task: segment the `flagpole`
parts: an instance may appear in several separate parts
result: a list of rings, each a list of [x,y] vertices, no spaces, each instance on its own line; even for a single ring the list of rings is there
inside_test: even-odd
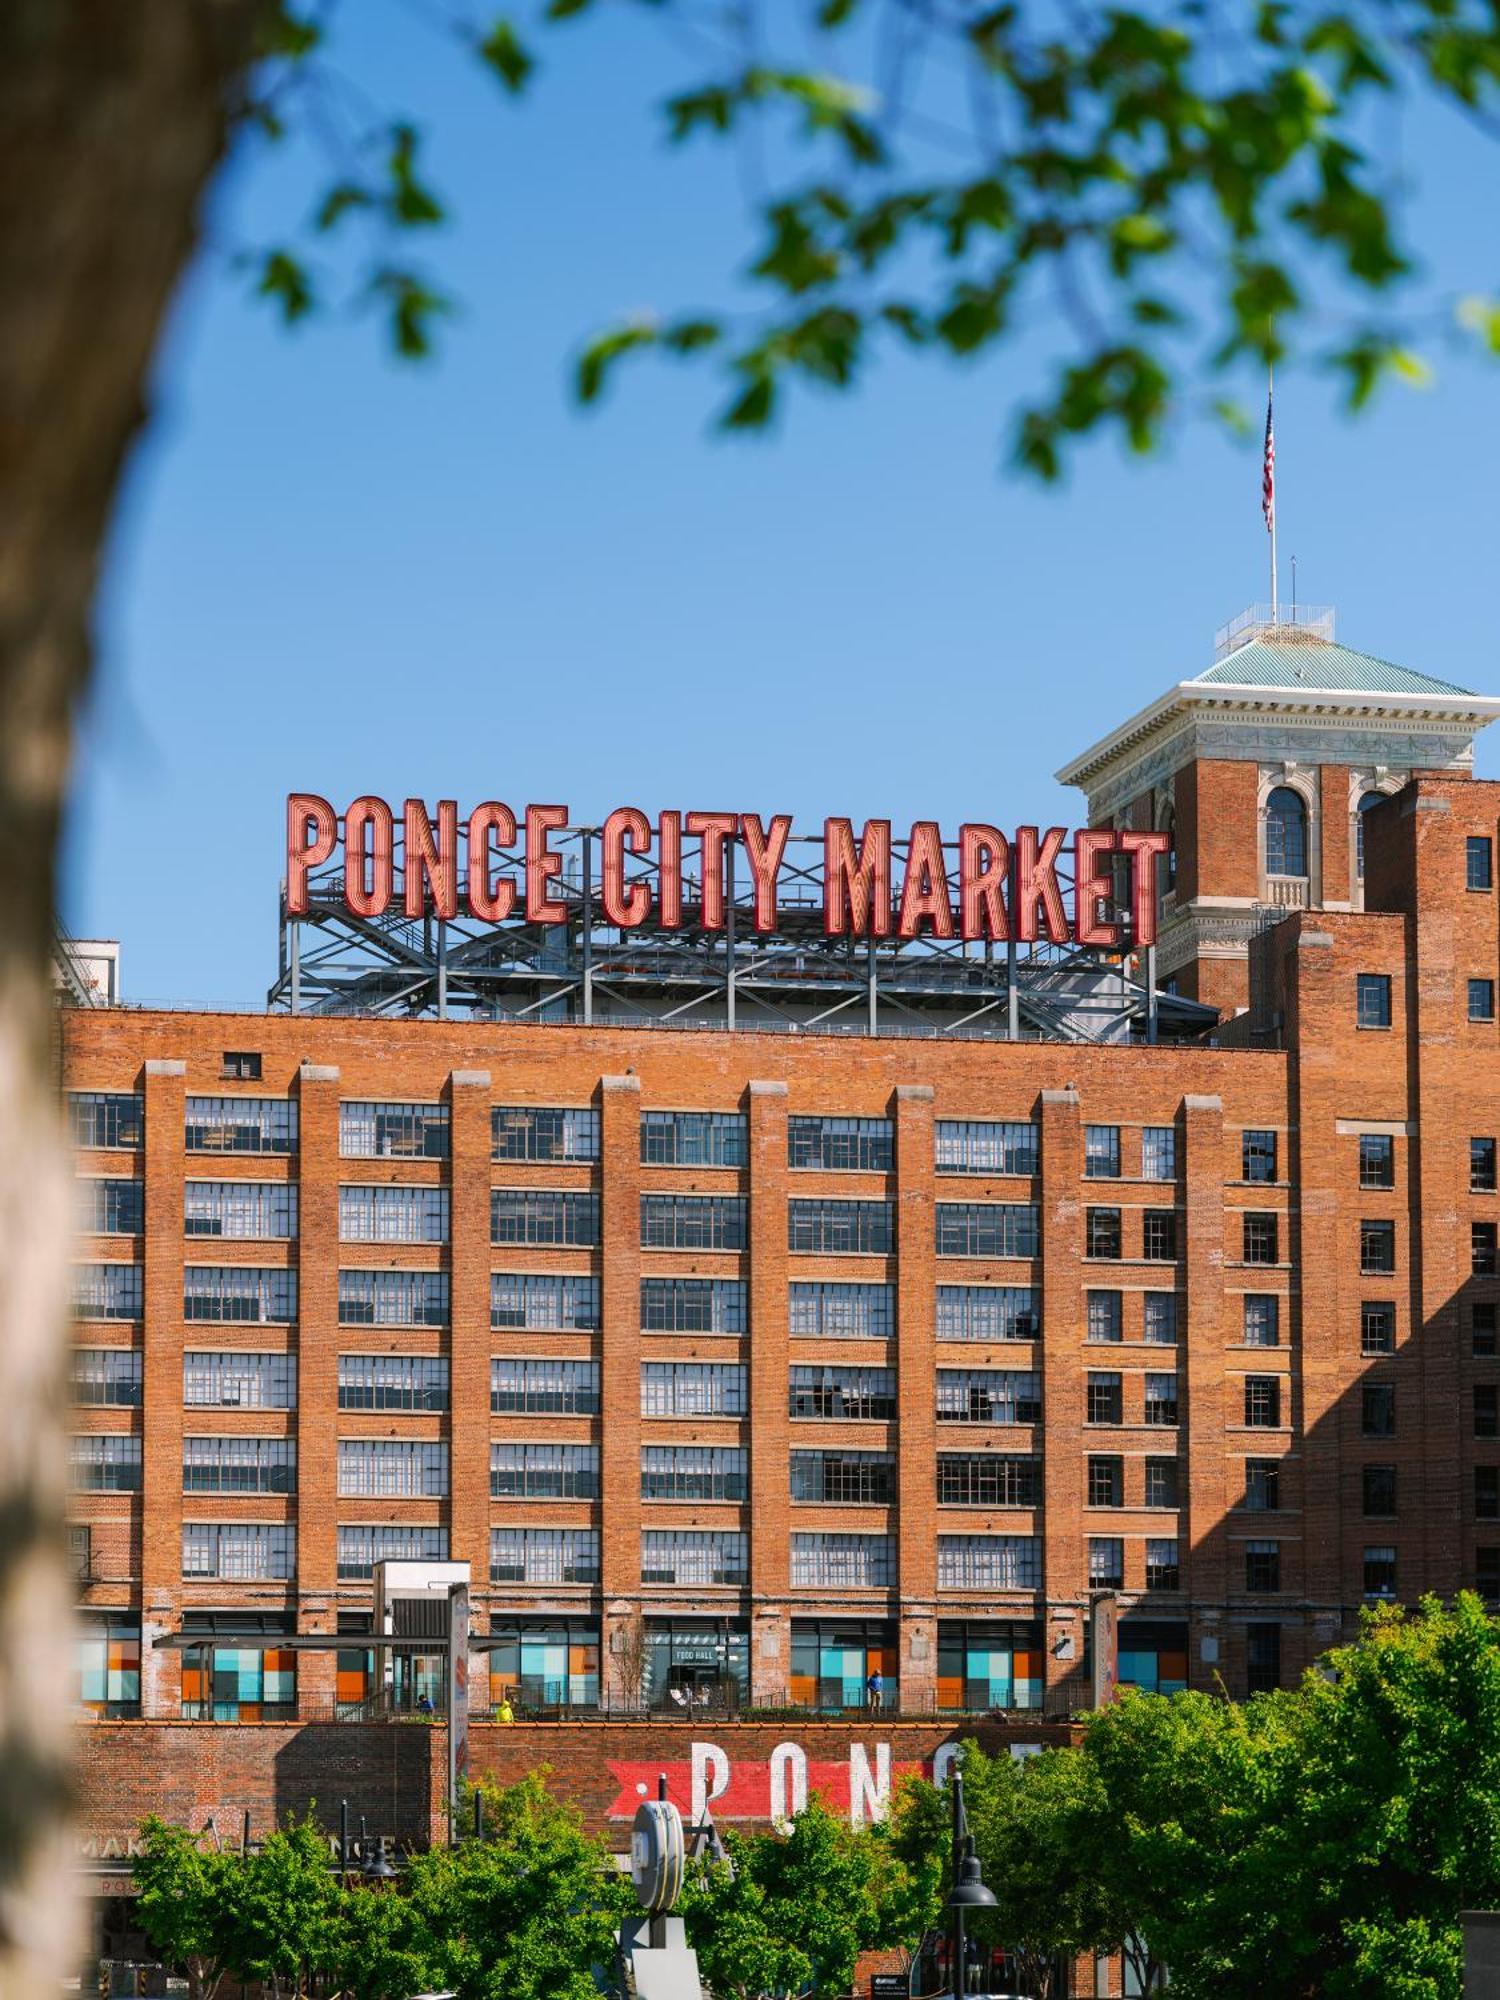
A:
[[[1277,541],[1276,509],[1273,496],[1269,519],[1270,538],[1271,608],[1273,626],[1279,624]],[[1268,431],[1272,422],[1272,410],[1274,394],[1274,363],[1268,363]]]

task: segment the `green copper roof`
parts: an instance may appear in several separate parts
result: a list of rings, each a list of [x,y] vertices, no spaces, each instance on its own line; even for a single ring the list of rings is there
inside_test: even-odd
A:
[[[1285,642],[1254,639],[1192,679],[1192,686],[1234,685],[1290,691],[1307,690],[1402,695],[1463,696],[1474,692],[1326,640],[1302,639]]]

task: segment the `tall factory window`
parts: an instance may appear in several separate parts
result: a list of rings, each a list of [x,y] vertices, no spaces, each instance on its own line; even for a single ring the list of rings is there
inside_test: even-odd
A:
[[[1361,1398],[1362,1435],[1388,1438],[1396,1434],[1396,1391],[1393,1382],[1366,1382],[1362,1385]]]
[[[937,1459],[937,1500],[939,1504],[969,1506],[1032,1507],[1041,1503],[1041,1461],[1038,1457],[988,1452],[939,1453]]]
[[[1280,1591],[1280,1544],[1275,1541],[1248,1541],[1245,1545],[1245,1588],[1248,1593],[1261,1594],[1274,1593]]]
[[[1257,1347],[1274,1347],[1279,1345],[1279,1300],[1276,1295],[1260,1294],[1246,1294],[1243,1299],[1243,1345]]]
[[[1148,1344],[1175,1345],[1177,1340],[1177,1298],[1174,1292],[1149,1292],[1144,1295],[1143,1312],[1143,1339]]]
[[[142,1475],[142,1441],[137,1435],[92,1433],[75,1436],[69,1440],[70,1487],[75,1491],[131,1492],[140,1491]]]
[[[1145,1378],[1143,1415],[1146,1425],[1167,1426],[1177,1425],[1179,1419],[1179,1395],[1177,1374],[1173,1373],[1148,1373]]]
[[[446,1442],[399,1439],[340,1439],[337,1444],[337,1492],[344,1497],[443,1498],[449,1491],[449,1449]]]
[[[1275,1183],[1277,1176],[1278,1134],[1273,1130],[1261,1129],[1246,1129],[1242,1134],[1242,1180],[1247,1183]]]
[[[291,1439],[256,1436],[186,1436],[183,1441],[183,1491],[188,1492],[263,1494],[290,1494],[296,1491],[296,1442]]]
[[[600,1148],[600,1123],[597,1109],[529,1106],[494,1106],[491,1112],[492,1159],[544,1163],[592,1162],[598,1159]]]
[[[184,1185],[184,1229],[187,1236],[235,1240],[286,1241],[297,1234],[297,1185],[285,1182],[223,1181],[189,1181]]]
[[[142,1356],[140,1350],[125,1348],[74,1348],[71,1358],[72,1368],[71,1392],[73,1401],[80,1406],[138,1407],[142,1400]]]
[[[449,1109],[442,1103],[399,1103],[376,1101],[346,1101],[339,1105],[339,1149],[341,1156],[418,1159],[449,1157]]]
[[[795,1451],[790,1454],[790,1497],[797,1502],[849,1505],[887,1505],[895,1499],[895,1455],[881,1452]]]
[[[518,1582],[532,1584],[596,1584],[599,1579],[599,1534],[592,1528],[550,1528],[507,1525],[491,1528],[490,1582]]]
[[[185,1151],[192,1152],[240,1154],[291,1154],[297,1143],[298,1128],[297,1103],[293,1099],[228,1096],[188,1096],[185,1101]]]
[[[1485,978],[1471,979],[1467,981],[1468,1018],[1471,1022],[1482,1023],[1492,1022],[1495,1018],[1495,981]]]
[[[1037,1294],[1032,1287],[937,1286],[936,1337],[942,1340],[983,1341],[1026,1341],[1039,1337],[1041,1328]]]
[[[491,1275],[491,1327],[498,1329],[518,1328],[566,1331],[596,1330],[600,1323],[600,1293],[598,1277],[545,1273],[518,1273],[498,1272]]]
[[[790,1582],[793,1589],[884,1589],[895,1581],[895,1538],[879,1534],[819,1533],[793,1533],[790,1539]],[[939,1587],[942,1587],[942,1547],[944,1538],[939,1538]]]
[[[490,1463],[490,1491],[492,1499],[563,1500],[592,1500],[599,1496],[599,1449],[597,1445],[548,1442],[530,1443],[491,1443]]]
[[[1089,1371],[1086,1383],[1086,1422],[1092,1425],[1120,1425],[1123,1420],[1123,1399],[1122,1376],[1117,1372]]]
[[[1174,1591],[1180,1588],[1179,1548],[1177,1538],[1147,1539],[1146,1546],[1146,1589]]]
[[[1388,1134],[1361,1134],[1359,1140],[1359,1185],[1364,1188],[1389,1188],[1394,1186],[1394,1139]]]
[[[641,1415],[649,1417],[741,1417],[747,1413],[747,1371],[743,1365],[690,1362],[646,1362],[641,1365]]]
[[[1357,1027],[1364,1029],[1388,1029],[1391,1024],[1391,978],[1383,974],[1361,973],[1356,976],[1356,1009]]]
[[[1497,1191],[1497,1165],[1496,1140],[1492,1137],[1478,1137],[1469,1139],[1470,1161],[1470,1191],[1478,1193]]]
[[[1361,1354],[1371,1356],[1395,1352],[1395,1305],[1389,1301],[1364,1301],[1360,1307]]]
[[[1366,1275],[1385,1275],[1395,1273],[1395,1225],[1393,1221],[1364,1219],[1360,1224],[1360,1271]]]
[[[819,1116],[791,1116],[788,1121],[788,1166],[794,1170],[856,1171],[889,1172],[893,1164],[893,1128],[890,1119]]]
[[[1124,1506],[1124,1473],[1123,1458],[1114,1454],[1088,1456],[1087,1462],[1087,1482],[1086,1503],[1089,1507],[1116,1509]]]
[[[1495,1276],[1497,1271],[1497,1224],[1485,1222],[1471,1223],[1471,1267],[1475,1276]]]
[[[183,1399],[186,1407],[291,1409],[296,1406],[296,1356],[282,1352],[234,1352],[187,1350],[183,1357],[184,1382]]]
[[[1293,788],[1282,786],[1272,790],[1267,800],[1265,812],[1266,856],[1266,873],[1272,877],[1307,877],[1307,813],[1303,800]]]
[[[515,1244],[568,1247],[596,1247],[599,1242],[599,1196],[594,1193],[533,1189],[494,1189],[491,1193],[491,1243],[498,1245]]]
[[[71,1140],[75,1148],[89,1150],[137,1150],[144,1144],[144,1097],[138,1093],[69,1092],[67,1099]]]
[[[1089,1259],[1118,1260],[1122,1255],[1121,1211],[1116,1207],[1088,1207],[1085,1212],[1085,1232],[1084,1253]]]
[[[1246,1459],[1245,1464],[1245,1506],[1248,1511],[1279,1512],[1279,1484],[1280,1462],[1274,1459]]]
[[[1246,1376],[1244,1384],[1244,1422],[1247,1427],[1278,1428],[1281,1422],[1281,1377],[1272,1376]]]
[[[1396,1594],[1397,1576],[1396,1549],[1390,1546],[1367,1546],[1364,1551],[1363,1564],[1363,1593],[1369,1597],[1391,1598]]]
[[[646,1195],[640,1199],[641,1244],[643,1248],[739,1251],[746,1247],[747,1203],[743,1196]]]
[[[1124,1582],[1124,1539],[1117,1537],[1089,1537],[1088,1544],[1089,1583],[1091,1589],[1097,1590],[1122,1589]]]
[[[1084,1127],[1084,1174],[1089,1179],[1118,1178],[1120,1174],[1120,1132],[1118,1126],[1089,1124]]]
[[[1242,1240],[1243,1260],[1246,1264],[1275,1265],[1279,1260],[1279,1244],[1278,1217],[1273,1213],[1245,1212],[1242,1221]]]
[[[644,1111],[641,1116],[640,1157],[644,1165],[740,1167],[746,1163],[748,1148],[748,1125],[743,1113],[679,1111]]]
[[[936,1420],[941,1423],[993,1424],[1003,1426],[1026,1425],[1042,1421],[1041,1378],[1039,1372],[983,1369],[958,1370],[938,1369],[937,1378]]]
[[[737,1531],[654,1530],[648,1529],[641,1536],[641,1583],[686,1586],[742,1586],[748,1581],[747,1536]],[[796,1562],[795,1552],[793,1558],[794,1582]]]
[[[1175,1129],[1169,1127],[1145,1127],[1142,1133],[1142,1179],[1156,1181],[1169,1181],[1175,1179]]]
[[[641,1325],[647,1331],[741,1334],[746,1330],[748,1287],[743,1280],[645,1278],[640,1285]]]
[[[748,1498],[748,1454],[743,1448],[684,1445],[646,1445],[641,1450],[641,1499],[660,1502],[740,1502]]]
[[[1477,1438],[1493,1438],[1500,1434],[1500,1389],[1494,1384],[1474,1384],[1472,1392],[1473,1434]]]
[[[420,1527],[389,1524],[342,1524],[337,1527],[336,1560],[337,1578],[342,1581],[371,1580],[376,1561],[447,1561],[449,1548],[448,1529],[441,1527]]]
[[[523,1357],[495,1357],[491,1363],[491,1409],[494,1414],[594,1415],[599,1410],[599,1365],[597,1361]]]
[[[1144,1463],[1144,1505],[1149,1508],[1176,1508],[1179,1504],[1179,1466],[1176,1458],[1148,1457]]]
[[[71,1268],[71,1306],[76,1317],[93,1320],[140,1320],[143,1310],[143,1270],[138,1263],[78,1264]]]
[[[1035,1176],[1038,1162],[1038,1128],[1034,1122],[996,1122],[937,1120],[934,1127],[935,1168],[938,1173]]]
[[[338,1272],[340,1325],[374,1325],[447,1327],[450,1315],[449,1273],[433,1271],[345,1269]]]
[[[1477,1519],[1500,1519],[1500,1466],[1482,1465],[1473,1467],[1474,1513]]]
[[[936,1250],[938,1255],[1010,1258],[1030,1258],[1038,1255],[1038,1211],[1035,1204],[941,1203],[936,1204]]]
[[[827,1200],[793,1199],[788,1206],[788,1247],[792,1252],[826,1254],[888,1254],[892,1246],[893,1205],[888,1201]]]
[[[342,1185],[339,1190],[339,1234],[341,1240],[399,1243],[446,1243],[449,1239],[449,1192],[444,1187],[400,1185]]]
[[[1143,1228],[1142,1257],[1150,1261],[1171,1261],[1177,1256],[1177,1220],[1175,1211],[1168,1209],[1150,1209],[1143,1211],[1142,1222]]]
[[[338,1356],[337,1400],[339,1409],[408,1412],[443,1412],[450,1407],[449,1361],[446,1357],[357,1353]]]
[[[1362,1469],[1361,1481],[1362,1511],[1366,1517],[1379,1517],[1394,1516],[1397,1511],[1397,1468],[1392,1465],[1365,1465]]]
[[[887,1421],[895,1416],[895,1375],[892,1369],[836,1366],[793,1366],[789,1372],[789,1415],[799,1419]]]
[[[1494,1357],[1500,1350],[1500,1345],[1497,1341],[1497,1309],[1495,1301],[1476,1301],[1470,1308],[1471,1342],[1472,1353],[1477,1357]]]
[[[1086,1294],[1086,1337],[1091,1343],[1118,1343],[1122,1338],[1122,1294],[1116,1290],[1088,1290]]]
[[[795,1337],[886,1338],[893,1332],[895,1321],[894,1287],[887,1284],[795,1282],[789,1287],[789,1332]],[[943,1332],[943,1288],[939,1288],[938,1337],[967,1337]]]
[[[137,1236],[143,1232],[144,1205],[144,1182],[136,1177],[81,1178],[76,1184],[76,1226],[80,1233]]]
[[[1465,845],[1466,875],[1466,890],[1473,892],[1489,891],[1493,885],[1493,851],[1491,839],[1483,836],[1468,836]]]
[[[295,1532],[289,1525],[274,1523],[242,1523],[220,1524],[185,1522],[182,1529],[182,1573],[184,1578],[214,1578],[227,1581],[288,1580],[295,1571]]]
[[[1040,1538],[1035,1536],[977,1535],[939,1535],[937,1549],[937,1588],[946,1590],[987,1591],[1034,1590],[1040,1583]]]

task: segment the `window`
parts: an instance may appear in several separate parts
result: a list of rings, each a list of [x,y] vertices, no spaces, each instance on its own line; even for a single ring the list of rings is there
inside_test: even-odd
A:
[[[827,1283],[794,1281],[789,1287],[789,1331],[793,1337],[886,1338],[895,1330],[895,1288],[889,1284]],[[958,1337],[944,1334],[942,1299],[939,1287],[938,1337]]]
[[[1123,1402],[1122,1377],[1116,1372],[1089,1371],[1086,1386],[1086,1422],[1096,1425],[1120,1425],[1123,1420]]]
[[[744,1334],[747,1324],[747,1285],[741,1280],[644,1278],[640,1284],[641,1326],[645,1331]]]
[[[339,1270],[339,1324],[447,1327],[450,1315],[449,1275],[444,1271],[380,1270]]]
[[[137,1150],[144,1144],[144,1097],[138,1093],[69,1092],[67,1100],[71,1141],[76,1148],[91,1150]]]
[[[1122,1293],[1114,1290],[1089,1290],[1086,1294],[1086,1337],[1091,1342],[1116,1343],[1122,1339]]]
[[[491,1112],[491,1156],[498,1161],[522,1161],[544,1163],[593,1162],[600,1157],[600,1123],[598,1110],[590,1108],[519,1106],[493,1106]]]
[[[1268,875],[1282,877],[1307,877],[1307,810],[1300,795],[1290,787],[1282,786],[1271,790],[1266,803],[1266,871]]]
[[[540,1273],[493,1273],[491,1277],[491,1327],[497,1329],[527,1329],[589,1332],[600,1325],[600,1294],[598,1277]]]
[[[296,1358],[292,1354],[265,1352],[227,1352],[188,1350],[183,1357],[184,1378],[183,1399],[186,1407],[289,1409],[296,1407]]]
[[[1042,1411],[1040,1374],[1028,1371],[938,1369],[936,1391],[936,1418],[939,1423],[966,1423],[1008,1426],[1039,1423]]]
[[[514,1244],[571,1247],[596,1247],[599,1242],[600,1197],[594,1192],[569,1192],[547,1189],[494,1189],[491,1193],[491,1243],[498,1245]]]
[[[217,1524],[189,1522],[182,1527],[182,1574],[184,1579],[213,1578],[230,1581],[289,1580],[295,1572],[295,1532],[289,1525],[266,1523]]]
[[[1120,1174],[1120,1132],[1116,1125],[1087,1125],[1084,1129],[1084,1178],[1118,1178]]]
[[[941,1340],[978,1341],[1026,1341],[1040,1337],[1041,1319],[1036,1291],[1031,1287],[937,1286],[936,1337]]]
[[[1473,892],[1489,891],[1493,884],[1492,841],[1486,836],[1468,836],[1465,845],[1466,871],[1466,890]]]
[[[599,1575],[599,1537],[596,1529],[501,1526],[491,1530],[490,1582],[515,1582],[551,1585],[597,1583]]]
[[[1152,1261],[1171,1261],[1177,1256],[1177,1219],[1174,1210],[1147,1209],[1143,1213],[1143,1231],[1142,1254],[1144,1259]]]
[[[1094,1259],[1119,1259],[1122,1255],[1121,1212],[1117,1207],[1090,1207],[1086,1208],[1085,1245],[1085,1256]]]
[[[893,1162],[893,1129],[890,1119],[805,1116],[791,1116],[788,1121],[788,1166],[795,1170],[805,1170],[890,1172]]]
[[[1279,1300],[1276,1295],[1258,1294],[1246,1294],[1242,1303],[1242,1339],[1244,1345],[1254,1347],[1275,1347],[1279,1345]]]
[[[1175,1130],[1170,1127],[1146,1127],[1142,1134],[1142,1179],[1156,1181],[1172,1181],[1175,1177]]]
[[[82,1234],[139,1236],[143,1232],[144,1186],[142,1179],[118,1177],[80,1179],[76,1185],[76,1227]]]
[[[1245,1506],[1248,1511],[1279,1512],[1279,1461],[1272,1459],[1247,1459],[1245,1463]]]
[[[1396,1594],[1396,1549],[1390,1546],[1368,1547],[1364,1549],[1363,1568],[1363,1589],[1366,1596],[1389,1598]]]
[[[1395,1348],[1395,1305],[1390,1301],[1364,1301],[1360,1311],[1360,1330],[1361,1354],[1368,1356],[1392,1353]]]
[[[1034,1123],[937,1120],[934,1127],[935,1167],[938,1173],[1034,1176],[1038,1169],[1038,1128]]]
[[[1244,1422],[1247,1427],[1279,1428],[1281,1421],[1281,1378],[1277,1376],[1246,1376],[1244,1387]]]
[[[1367,1382],[1362,1385],[1361,1400],[1362,1434],[1371,1437],[1387,1437],[1395,1435],[1396,1423],[1395,1385],[1387,1382]]]
[[[1475,1549],[1475,1589],[1488,1601],[1493,1602],[1500,1597],[1500,1546],[1482,1546]]]
[[[142,1475],[142,1441],[135,1435],[94,1433],[71,1438],[69,1444],[70,1487],[75,1491],[131,1492],[140,1491]]]
[[[1247,1690],[1250,1694],[1275,1691],[1281,1685],[1281,1655],[1280,1626],[1255,1622],[1246,1626]]]
[[[596,1445],[549,1442],[527,1443],[492,1442],[490,1456],[490,1491],[492,1499],[565,1500],[592,1500],[599,1496],[599,1449]]]
[[[1035,1536],[939,1535],[937,1546],[937,1588],[947,1590],[964,1590],[972,1592],[1034,1590],[1041,1586],[1040,1538]]]
[[[1495,1276],[1497,1271],[1497,1225],[1493,1223],[1476,1222],[1471,1224],[1471,1269],[1475,1276]]]
[[[1494,1301],[1477,1301],[1470,1307],[1471,1337],[1472,1352],[1477,1357],[1494,1357],[1500,1349],[1497,1345],[1497,1307]]]
[[[889,1420],[895,1416],[895,1377],[893,1369],[826,1366],[793,1366],[789,1372],[789,1415],[798,1419]]]
[[[447,1443],[400,1439],[343,1439],[337,1444],[337,1493],[344,1497],[445,1498],[449,1488],[449,1449]]]
[[[248,1051],[224,1051],[221,1063],[221,1076],[224,1080],[245,1081],[260,1081],[262,1074],[262,1058],[260,1053]]]
[[[641,1539],[641,1583],[686,1586],[740,1586],[748,1581],[747,1538],[743,1533],[728,1531],[644,1530]]]
[[[430,1103],[350,1102],[339,1105],[339,1151],[342,1156],[419,1159],[449,1157],[449,1113],[447,1105]]]
[[[296,1100],[228,1096],[210,1097],[188,1096],[185,1101],[185,1150],[189,1152],[245,1154],[290,1154],[295,1148],[299,1131]]]
[[[1090,1537],[1088,1543],[1089,1585],[1092,1590],[1116,1590],[1124,1588],[1124,1539],[1117,1537]]]
[[[249,1241],[288,1241],[297,1235],[298,1190],[294,1183],[247,1181],[188,1181],[184,1184],[184,1228],[186,1236]]]
[[[294,1270],[252,1267],[187,1267],[184,1272],[184,1318],[190,1322],[225,1322],[288,1324],[296,1318],[297,1274]]]
[[[599,1363],[593,1360],[570,1360],[534,1357],[496,1357],[491,1359],[491,1412],[498,1414],[594,1415],[599,1409]]]
[[[140,1320],[143,1310],[143,1272],[140,1264],[83,1264],[72,1266],[71,1308],[77,1317],[93,1320]]]
[[[1472,1392],[1473,1434],[1476,1438],[1493,1438],[1500,1435],[1500,1388],[1493,1384],[1474,1384]]]
[[[643,1362],[641,1369],[641,1415],[651,1417],[739,1417],[747,1414],[747,1371],[743,1365],[690,1362]]]
[[[793,1589],[887,1589],[895,1580],[895,1538],[883,1535],[834,1533],[792,1533],[790,1540],[790,1582]],[[943,1587],[941,1551],[943,1538],[939,1538],[939,1587]]]
[[[1242,1132],[1242,1181],[1249,1183],[1271,1184],[1277,1180],[1278,1136],[1274,1130],[1248,1129]]]
[[[297,1652],[286,1642],[293,1622],[285,1614],[242,1611],[220,1613],[185,1611],[182,1620],[182,1634],[192,1640],[181,1650],[181,1716],[187,1720],[246,1723],[297,1718]]]
[[[1146,1543],[1146,1589],[1174,1591],[1180,1588],[1180,1574],[1177,1538],[1148,1539]]]
[[[740,1502],[748,1498],[748,1454],[743,1448],[678,1445],[646,1445],[641,1450],[641,1499],[665,1502]],[[798,1454],[792,1454],[794,1468]]]
[[[1177,1296],[1170,1292],[1149,1292],[1144,1295],[1143,1318],[1143,1339],[1147,1344],[1175,1345],[1177,1338]]]
[[[1491,1464],[1473,1467],[1474,1499],[1474,1514],[1477,1519],[1500,1519],[1500,1468]]]
[[[1144,1463],[1144,1506],[1156,1508],[1176,1508],[1179,1504],[1179,1466],[1176,1458],[1148,1457]]]
[[[446,1188],[409,1185],[376,1186],[346,1185],[339,1188],[339,1237],[344,1241],[399,1243],[446,1243],[449,1239],[449,1194]]]
[[[1483,1138],[1471,1138],[1469,1143],[1470,1163],[1470,1191],[1478,1193],[1496,1191],[1497,1184],[1496,1161],[1496,1141],[1493,1137]]]
[[[338,1526],[336,1546],[336,1572],[339,1580],[358,1581],[372,1579],[376,1561],[446,1561],[448,1557],[448,1532],[446,1528],[359,1524]]]
[[[1395,1516],[1396,1512],[1397,1475],[1396,1468],[1390,1465],[1365,1465],[1362,1469],[1362,1512],[1367,1517]]]
[[[790,1456],[790,1496],[793,1501],[850,1505],[887,1505],[897,1497],[894,1455],[881,1452],[793,1451]]]
[[[1008,1258],[1031,1258],[1038,1254],[1038,1210],[1034,1204],[959,1204],[939,1202],[936,1206],[936,1249],[938,1255]]]
[[[1360,1223],[1360,1270],[1364,1275],[1383,1275],[1395,1273],[1395,1222],[1365,1219]]]
[[[740,1113],[645,1111],[641,1116],[640,1155],[643,1165],[740,1167],[747,1161],[747,1119]]]
[[[1280,1588],[1280,1544],[1274,1541],[1250,1541],[1245,1544],[1245,1586],[1247,1593],[1261,1594],[1278,1592]]]
[[[1362,1188],[1389,1188],[1395,1185],[1394,1154],[1394,1139],[1388,1134],[1361,1134],[1359,1140],[1359,1183]]]
[[[892,1204],[887,1201],[793,1200],[788,1207],[788,1248],[794,1252],[826,1254],[887,1254],[892,1248]]]
[[[78,1676],[77,1696],[82,1707],[105,1719],[129,1719],[140,1715],[140,1627],[138,1614],[127,1612],[88,1612],[81,1617],[74,1647]]]
[[[1381,801],[1382,793],[1369,791],[1361,795],[1357,803],[1354,819],[1356,876],[1362,882],[1365,874],[1365,815]]]
[[[1179,1419],[1178,1378],[1175,1373],[1148,1373],[1145,1378],[1144,1405],[1143,1417],[1146,1425],[1169,1426],[1176,1425]]]
[[[1123,1459],[1115,1455],[1095,1456],[1087,1458],[1087,1503],[1090,1507],[1119,1508],[1124,1505],[1124,1484]]]
[[[449,1364],[448,1358],[393,1354],[340,1354],[337,1365],[337,1404],[341,1410],[372,1410],[415,1413],[447,1411],[450,1399]]]
[[[142,1355],[138,1349],[78,1348],[72,1351],[72,1400],[80,1406],[139,1407],[142,1400]]]
[[[1041,1503],[1041,1463],[1039,1458],[988,1452],[937,1454],[937,1501],[942,1505],[1033,1507]]]
[[[1362,973],[1356,975],[1356,1014],[1357,1026],[1362,1029],[1388,1029],[1391,1024],[1391,980],[1389,975]]]
[[[1468,979],[1467,984],[1467,1009],[1469,1022],[1491,1023],[1495,1017],[1494,992],[1494,981],[1489,979]]]
[[[188,1492],[260,1494],[290,1494],[296,1491],[296,1442],[290,1439],[254,1436],[185,1436],[183,1440],[183,1491]]]

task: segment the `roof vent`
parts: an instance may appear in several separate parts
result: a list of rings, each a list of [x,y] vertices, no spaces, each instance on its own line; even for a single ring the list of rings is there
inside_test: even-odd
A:
[[[1258,640],[1276,644],[1333,643],[1335,635],[1335,611],[1332,605],[1284,605],[1252,604],[1219,629],[1215,636],[1215,662],[1220,662],[1244,646]]]

